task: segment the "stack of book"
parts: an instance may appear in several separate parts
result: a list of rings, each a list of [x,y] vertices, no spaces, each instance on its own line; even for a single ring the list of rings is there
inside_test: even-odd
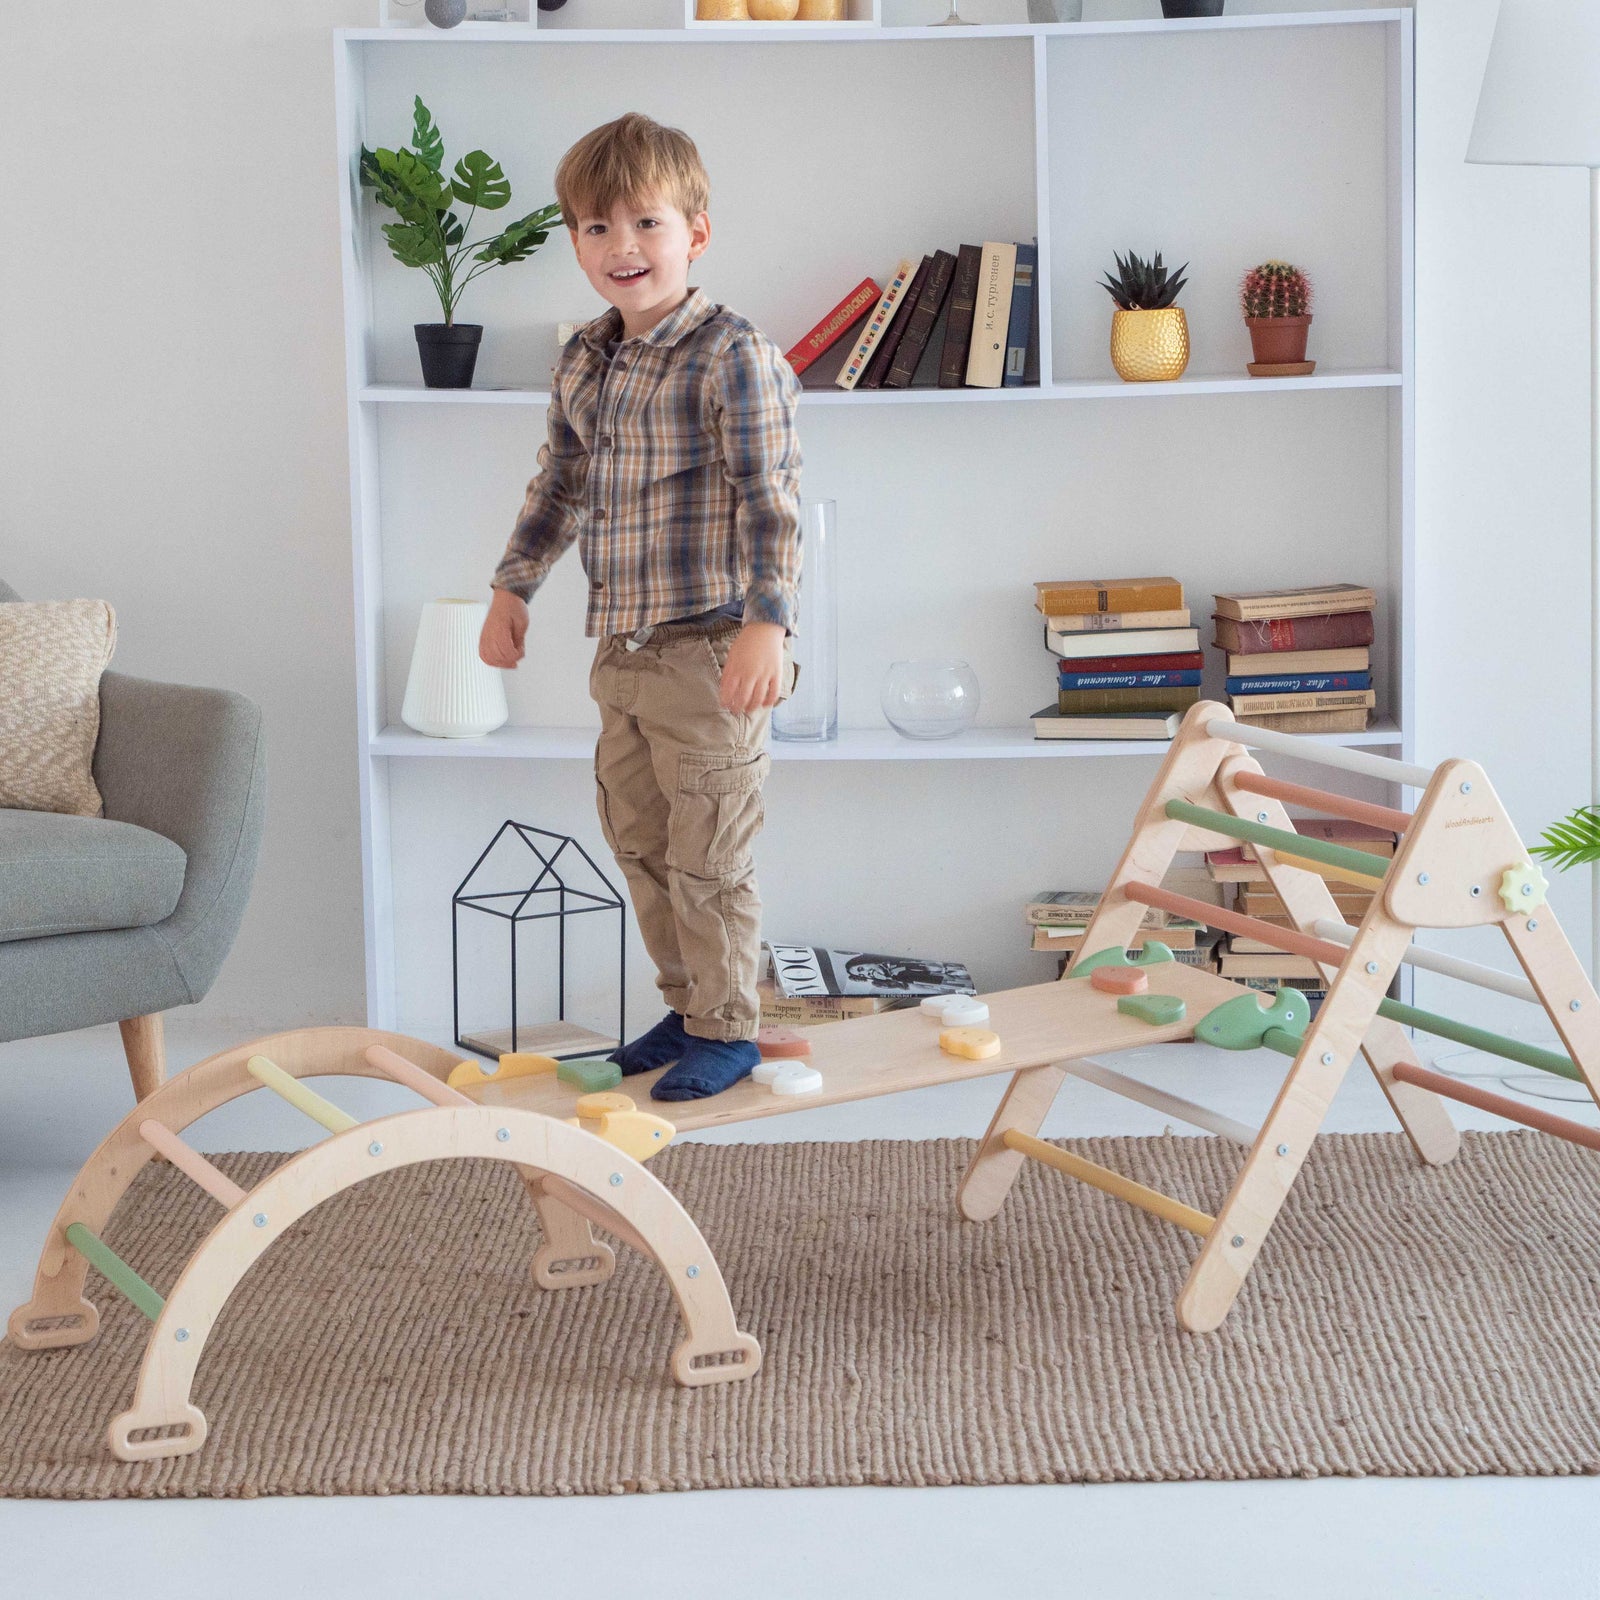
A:
[[[1363,732],[1375,701],[1370,669],[1375,597],[1372,589],[1347,583],[1246,594],[1216,594],[1216,646],[1227,653],[1226,692],[1238,722],[1284,732]]]
[[[1101,890],[1045,890],[1028,902],[1025,913],[1033,950],[1058,955],[1058,974],[1080,949],[1089,922],[1100,902]],[[1167,945],[1179,962],[1215,970],[1215,934],[1203,923],[1147,906],[1139,928],[1126,948],[1139,949],[1152,939]],[[1168,873],[1166,884],[1180,892],[1189,892],[1190,886],[1180,881],[1182,873]]]
[[[1271,990],[1281,985],[1306,991],[1314,1013],[1326,993],[1319,967],[1310,958],[1283,952],[1266,939],[1231,933],[1219,953],[1220,975],[1256,989]],[[1278,928],[1294,929],[1293,919],[1266,879],[1265,871],[1249,845],[1207,853],[1206,866],[1215,883],[1234,887],[1236,910]],[[1302,835],[1360,850],[1388,860],[1396,853],[1397,834],[1362,823],[1337,819],[1295,819],[1295,830]],[[1379,886],[1369,889],[1330,880],[1327,885],[1339,916],[1350,925],[1360,924]]]
[[[1045,646],[1057,659],[1057,702],[1034,715],[1034,737],[1068,739],[1171,739],[1186,708],[1199,700],[1203,661],[1198,631],[1192,624],[1180,581],[1170,577],[1109,580],[1064,580],[1035,583],[1037,609],[1044,615]]]
[[[885,389],[1037,386],[1039,380],[1037,299],[1034,292],[1037,240],[1026,243],[986,242],[902,260],[885,287],[868,277],[847,295],[786,355],[804,388]]]
[[[846,1020],[919,1003],[927,994],[974,994],[976,987],[968,969],[960,963],[872,952],[767,943],[764,947],[763,970],[757,985],[761,1023],[804,1026]]]

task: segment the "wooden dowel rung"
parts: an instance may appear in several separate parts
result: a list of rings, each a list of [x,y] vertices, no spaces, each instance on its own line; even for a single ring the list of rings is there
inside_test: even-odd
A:
[[[1068,1153],[1042,1140],[1013,1129],[1006,1129],[1002,1136],[1007,1147],[1075,1178],[1118,1199],[1170,1221],[1203,1238],[1207,1236],[1214,1225],[1215,1219],[1162,1192],[1152,1189],[1100,1165]]]
[[[470,1097],[430,1074],[387,1047],[380,1045],[370,1045],[364,1052],[366,1060],[396,1082],[438,1105],[449,1106],[474,1104]]]
[[[1576,1081],[1585,1081],[1576,1064],[1567,1056],[1393,1000],[1383,999],[1378,1006],[1379,1014],[1391,1020],[1509,1060]]]
[[[1062,1069],[1070,1075],[1227,1139],[1248,1149],[1253,1145],[1257,1131],[1224,1115],[1115,1071],[1092,1059],[1082,1058],[1060,1063]]]
[[[245,1069],[264,1086],[333,1133],[341,1133],[358,1125],[356,1119],[312,1090],[264,1056],[249,1057]]]
[[[1349,953],[1346,947],[1216,906],[1151,885],[1131,883],[1123,885],[1124,898],[1205,922],[1209,925],[1267,942],[1286,952],[1302,955],[1323,964],[1338,968]]]
[[[1329,867],[1350,874],[1365,888],[1383,880],[1385,869],[1374,865],[1379,859],[1370,853],[1320,840],[1251,820],[1233,816],[1174,798],[1164,806],[1166,816],[1206,831],[1217,833],[1277,852],[1281,859],[1303,867],[1313,862],[1325,876]]]
[[[1313,787],[1293,783],[1264,774],[1245,771],[1233,774],[1232,783],[1236,789],[1312,809],[1331,815],[1399,832],[1405,832],[1413,820],[1413,813],[1340,795]]]
[[[195,1150],[159,1121],[147,1119],[139,1125],[139,1136],[153,1149],[230,1210],[246,1198],[246,1191],[230,1179],[202,1154]]]
[[[1230,719],[1216,718],[1206,723],[1206,731],[1210,737],[1275,752],[1293,758],[1425,790],[1433,780],[1434,770],[1344,747],[1323,744],[1313,737],[1279,732],[1238,723]]]
[[[1454,978],[1487,989],[1536,1004],[1540,1003],[1537,993],[1529,982],[1505,972],[1443,953],[1412,946],[1400,958],[1405,964]],[[1321,917],[1312,924],[1312,933],[1348,947],[1358,931],[1345,923]]]
[[[82,1223],[74,1222],[65,1229],[65,1236],[69,1244],[82,1255],[116,1289],[151,1321],[158,1320],[165,1306],[164,1298],[122,1258]]]
[[[1383,881],[1380,875],[1349,870],[1299,856],[1281,850],[1276,852],[1278,863],[1312,873],[1326,880],[1351,885],[1358,888],[1373,889]]]
[[[1600,1152],[1600,1129],[1591,1128],[1567,1118],[1529,1106],[1505,1096],[1466,1084],[1439,1073],[1404,1062],[1398,1062],[1390,1069],[1393,1078]]]

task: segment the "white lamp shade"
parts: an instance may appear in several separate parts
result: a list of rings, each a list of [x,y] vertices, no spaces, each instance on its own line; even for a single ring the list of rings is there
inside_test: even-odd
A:
[[[1600,0],[1502,0],[1466,157],[1472,163],[1600,167]]]
[[[485,664],[478,655],[478,638],[489,608],[485,602],[451,599],[428,601],[423,608],[400,716],[406,725],[423,734],[438,737],[478,737],[494,730],[509,720],[502,672]]]

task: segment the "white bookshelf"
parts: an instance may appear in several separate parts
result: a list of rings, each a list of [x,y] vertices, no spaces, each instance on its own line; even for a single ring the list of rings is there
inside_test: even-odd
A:
[[[1375,660],[1381,714],[1368,732],[1334,739],[1413,757],[1412,19],[1408,9],[1254,12],[1178,22],[1132,14],[1062,25],[894,26],[914,0],[857,0],[850,24],[697,24],[691,0],[609,0],[604,14],[647,25],[596,29],[566,22],[599,10],[592,0],[526,23],[340,30],[334,39],[344,273],[369,1021],[394,1026],[397,892],[389,826],[393,785],[444,763],[587,761],[595,738],[574,553],[552,575],[536,646],[512,687],[512,724],[481,741],[428,740],[397,716],[419,606],[432,595],[482,591],[541,440],[557,326],[597,309],[559,232],[532,260],[477,280],[457,315],[486,325],[475,389],[431,392],[420,384],[410,324],[438,318],[424,278],[393,263],[356,177],[359,146],[404,142],[415,92],[435,111],[450,160],[479,145],[501,162],[514,186],[509,217],[551,199],[553,162],[578,133],[632,106],[692,129],[713,173],[714,296],[739,308],[786,348],[864,273],[881,278],[898,256],[994,237],[1039,239],[1040,386],[1024,390],[806,391],[801,401],[807,494],[830,494],[863,554],[840,618],[845,657],[869,631],[878,654],[842,661],[844,733],[830,746],[772,744],[780,763],[838,762],[841,777],[870,763],[1154,760],[1164,744],[1033,741],[1025,717],[1050,695],[1048,660],[1027,623],[1029,581],[1052,571],[1177,570],[1202,622],[1208,589],[1347,576],[1382,594]],[[1184,294],[1195,352],[1189,373],[1172,384],[1123,384],[1108,367],[1109,298],[1096,282],[1112,250],[1130,245],[1205,264]],[[905,741],[877,716],[877,665],[948,629],[985,683],[981,726],[950,742]],[[1249,345],[1226,277],[1273,253],[1304,257],[1318,288],[1311,377],[1256,381],[1243,372]],[[987,514],[988,488],[1048,480],[1058,448],[1071,486],[1059,537],[1029,521],[1030,503]],[[910,466],[890,494],[883,460],[902,440],[941,480],[923,501]],[[1269,511],[1249,506],[1251,454],[1266,449],[1275,465]],[[1204,544],[1181,525],[1181,507],[1215,485]],[[1076,534],[1081,506],[1138,548]],[[882,183],[871,178],[872,155],[909,151]],[[1144,439],[1178,439],[1182,460],[1147,456]],[[870,87],[841,119],[839,84]],[[984,524],[983,562],[970,567],[973,521]],[[920,559],[895,561],[911,536]]]

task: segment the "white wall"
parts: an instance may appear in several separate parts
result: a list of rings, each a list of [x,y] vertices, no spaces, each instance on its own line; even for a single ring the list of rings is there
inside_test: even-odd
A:
[[[0,480],[0,574],[32,597],[101,593],[118,605],[123,670],[241,688],[265,707],[274,766],[268,829],[256,891],[238,944],[204,1009],[246,1027],[360,1018],[363,1003],[346,460],[329,29],[376,20],[372,0],[230,8],[184,0],[137,8],[93,0],[67,11],[6,7],[0,67],[14,172],[27,173],[25,249],[0,252],[0,282],[11,317],[0,383],[6,469]],[[1422,0],[1418,8],[1419,760],[1466,752],[1482,759],[1528,836],[1584,796],[1586,701],[1585,195],[1582,175],[1462,165],[1494,0]],[[1080,830],[1073,860],[1109,864],[1150,765],[1053,763],[882,768],[867,793],[882,819],[817,854],[815,825],[861,812],[836,800],[828,767],[778,768],[763,873],[769,904],[783,906],[783,928],[977,952],[991,982],[1044,977],[1049,959],[1021,953],[1014,909],[1019,896],[1054,879],[1068,830]],[[401,977],[435,1009],[448,926],[440,899],[468,846],[504,815],[556,816],[597,844],[582,763],[477,775],[469,791],[445,792],[458,763],[419,763],[396,793],[396,846],[424,844],[428,817],[451,816],[452,849],[401,891],[397,911],[417,928]],[[1015,423],[1031,452],[1087,461],[1129,422],[1201,461],[1222,429],[1252,427],[1268,397],[1234,400],[1029,408]],[[1315,470],[1330,475],[1374,422],[1376,396],[1304,396],[1327,417],[1336,448]],[[849,444],[843,417],[819,408],[811,453],[819,491]],[[958,450],[961,407],[929,407],[912,435],[926,453]],[[1208,587],[1226,529],[1208,525],[1180,577]],[[963,876],[948,851],[994,840],[997,868]],[[1557,907],[1578,936],[1585,894],[1563,882]],[[996,684],[1015,681],[1007,654]]]
[[[1419,762],[1460,755],[1481,761],[1527,843],[1588,795],[1590,708],[1588,686],[1588,177],[1582,171],[1466,165],[1464,158],[1497,9],[1495,0],[1418,0],[1417,11],[1417,355]],[[1417,1003],[1518,1031],[1530,1026],[1527,1007],[1420,974]],[[1555,879],[1553,906],[1584,960],[1588,960],[1588,879],[1582,871]],[[1512,970],[1516,966],[1499,934],[1430,935],[1429,943]]]

